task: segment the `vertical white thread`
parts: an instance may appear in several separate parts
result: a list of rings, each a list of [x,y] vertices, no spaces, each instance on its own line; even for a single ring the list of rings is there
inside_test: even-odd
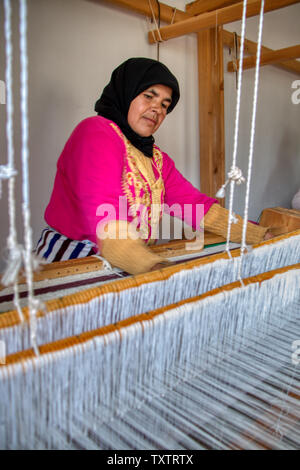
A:
[[[20,52],[21,74],[20,80],[21,84],[21,119],[22,141],[22,148],[21,152],[22,160],[22,170],[23,174],[22,187],[23,201],[22,206],[24,225],[25,248],[24,253],[24,263],[26,275],[26,279],[28,288],[28,304],[30,315],[31,338],[32,346],[36,354],[38,354],[36,331],[36,315],[38,306],[38,302],[33,296],[33,279],[32,252],[32,232],[30,224],[29,189],[29,173],[28,128],[28,71],[27,48],[27,4],[26,0],[19,0],[20,12]]]
[[[245,33],[246,25],[246,20],[247,0],[244,0],[243,9],[242,23],[241,34],[240,57],[239,63],[238,82],[237,98],[236,107],[235,126],[234,139],[234,144],[231,170],[234,170],[236,167],[236,162],[238,141],[240,110],[242,83],[243,62],[244,50]],[[231,226],[233,217],[233,202],[234,188],[235,182],[231,179],[230,184],[229,214],[228,222],[227,237],[226,250],[230,259],[231,257],[229,246],[230,240]]]
[[[58,340],[64,337],[75,335],[117,322],[134,315],[180,301],[181,299],[193,297],[204,293],[217,287],[238,280],[239,259],[235,257],[232,261],[225,259],[220,260],[188,270],[182,270],[163,282],[155,282],[122,291],[118,293],[110,292],[83,304],[76,304],[53,311],[37,318],[39,343],[42,344]],[[246,259],[244,265],[244,277],[252,276],[284,266],[295,264],[300,258],[300,234],[283,240],[254,249]],[[0,339],[5,339],[8,355],[20,350],[30,348],[30,330],[26,321],[25,325],[14,325],[0,330]],[[67,295],[69,291],[63,291],[60,295]]]
[[[247,180],[245,201],[244,218],[241,249],[240,264],[240,272],[239,276],[241,280],[241,275],[242,265],[244,253],[246,249],[246,233],[248,216],[249,202],[250,187],[252,171],[253,161],[254,142],[255,132],[256,115],[257,105],[258,90],[260,67],[260,63],[262,40],[263,23],[264,15],[264,0],[262,0],[261,5],[260,15],[259,22],[259,28],[257,46],[257,48],[255,78],[253,97],[252,117],[251,126],[251,130],[249,150],[248,165],[248,171]]]
[[[9,224],[9,234],[7,242],[8,248],[8,254],[7,269],[3,277],[6,278],[6,274],[10,273],[8,281],[14,282],[14,303],[18,312],[21,321],[24,320],[20,305],[18,291],[17,277],[22,261],[22,253],[21,248],[17,241],[15,205],[15,181],[14,156],[13,133],[13,95],[12,91],[13,87],[12,70],[13,55],[11,17],[11,5],[10,0],[4,0],[5,22],[5,40],[6,62],[6,74],[7,96],[7,112],[6,131],[7,145],[8,167],[11,171],[11,175],[8,182],[8,202]]]
[[[6,63],[6,79],[7,101],[6,109],[7,111],[7,119],[6,128],[7,144],[8,166],[12,168],[14,167],[14,158],[13,135],[13,110],[12,87],[12,65],[13,53],[11,35],[11,7],[10,0],[4,0],[5,26],[5,41]]]
[[[5,425],[4,447],[22,448],[35,448],[40,439],[41,446],[53,446],[72,445],[73,437],[76,446],[124,446],[128,443],[134,448],[143,448],[153,441],[164,448],[174,448],[178,443],[185,448],[194,448],[192,438],[214,447],[222,445],[226,448],[234,444],[242,448],[247,445],[247,436],[253,437],[257,444],[285,445],[271,435],[274,405],[268,413],[263,404],[290,406],[296,421],[299,416],[298,403],[291,395],[297,391],[298,369],[296,377],[291,376],[291,368],[286,366],[291,340],[299,329],[297,306],[287,309],[291,301],[299,301],[299,270],[293,270],[261,283],[221,293],[194,303],[179,306],[149,321],[134,324],[116,331],[67,349],[35,358],[0,369],[0,394],[7,406],[3,410],[2,421]],[[297,423],[291,423],[299,435]],[[281,415],[281,428],[285,424]],[[276,297],[279,292],[280,304]]]

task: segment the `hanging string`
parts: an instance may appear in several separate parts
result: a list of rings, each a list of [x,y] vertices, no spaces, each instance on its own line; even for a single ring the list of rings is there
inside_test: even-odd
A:
[[[2,180],[8,180],[10,179],[18,173],[13,169],[6,165],[0,165],[0,200],[2,196]]]
[[[153,30],[151,30],[152,35],[155,43],[157,43],[157,60],[159,60],[159,43],[163,41],[163,40],[160,33],[160,5],[158,0],[155,1],[157,1],[158,9],[158,22],[157,22],[154,11],[152,5],[151,0],[148,0],[148,2],[152,15],[152,21],[154,22],[156,29],[157,34],[158,36],[158,40],[157,40]]]
[[[0,175],[1,173],[1,178],[5,178],[9,179],[15,176],[16,172],[14,168],[14,157],[13,134],[13,107],[12,88],[13,84],[12,75],[12,64],[13,54],[11,24],[11,7],[10,0],[4,0],[5,26],[5,41],[6,63],[6,78],[7,100],[6,110],[7,110],[6,132],[7,142],[7,157],[8,162],[7,166],[1,166]],[[13,217],[12,221],[15,219],[14,212],[12,213]],[[13,209],[14,207],[13,203],[12,205]]]
[[[7,148],[8,162],[7,166],[1,166],[0,171],[0,185],[3,177],[8,178],[8,204],[9,226],[9,234],[7,242],[8,254],[7,265],[2,277],[2,285],[14,284],[14,303],[22,323],[24,319],[20,305],[17,280],[22,261],[22,246],[18,244],[17,239],[15,205],[15,177],[17,173],[14,167],[13,123],[13,95],[12,90],[13,86],[12,71],[13,52],[12,41],[11,10],[11,5],[10,0],[4,0],[5,26],[5,41],[6,63],[7,102],[6,109],[7,113],[6,128]]]
[[[234,63],[235,69],[236,87],[237,90],[238,82],[238,68],[237,64],[239,48],[239,44],[238,37],[236,32],[234,32],[234,50],[235,58],[233,63]]]
[[[251,127],[250,144],[249,148],[248,167],[248,171],[247,180],[245,201],[244,218],[243,230],[242,235],[241,254],[240,261],[240,276],[241,278],[241,273],[243,256],[247,248],[246,243],[246,233],[248,216],[249,200],[251,177],[252,173],[253,159],[254,143],[255,131],[256,115],[257,107],[258,87],[259,83],[260,63],[262,40],[263,23],[264,11],[264,0],[262,0],[261,5],[260,15],[259,22],[259,28],[257,46],[257,48],[255,78],[253,98],[252,118]]]
[[[160,28],[160,19],[161,15],[160,4],[159,0],[156,0],[157,5],[158,9],[158,31]],[[160,42],[157,42],[157,61],[159,61],[160,57]]]
[[[22,207],[24,226],[25,249],[23,254],[27,285],[28,287],[28,303],[30,318],[30,333],[32,346],[36,355],[39,354],[36,335],[37,326],[36,321],[36,315],[40,305],[39,301],[33,297],[33,270],[36,266],[32,256],[32,232],[30,224],[29,187],[29,168],[28,131],[28,77],[27,44],[27,0],[19,0],[20,12],[20,22],[19,26],[20,34],[20,54],[21,74],[20,78],[21,86],[21,121],[22,143],[22,149],[21,153],[22,159],[22,169],[23,177],[22,186],[23,202]]]
[[[4,0],[5,25],[5,42],[6,64],[6,78],[7,100],[6,110],[7,112],[6,128],[7,144],[7,165],[0,165],[0,198],[2,188],[1,181],[6,179],[15,181],[13,178],[17,173],[14,167],[14,157],[13,134],[13,110],[12,87],[12,60],[13,52],[11,36],[11,7],[10,0]],[[14,222],[15,218],[14,204],[9,197],[9,203],[12,202],[9,206],[10,221]]]
[[[245,178],[243,177],[242,172],[238,167],[232,167],[230,171],[228,173],[228,178],[226,181],[218,191],[215,196],[219,198],[224,198],[225,196],[225,190],[230,181],[234,181],[235,183],[239,185],[245,182]]]
[[[225,188],[230,181],[229,214],[227,236],[226,251],[229,257],[231,258],[230,250],[229,245],[230,241],[231,225],[234,221],[233,212],[233,204],[234,186],[237,181],[239,185],[244,181],[241,170],[236,166],[238,139],[239,128],[240,108],[241,99],[242,81],[243,62],[244,46],[245,37],[246,21],[247,0],[244,0],[243,6],[242,25],[241,35],[240,60],[238,79],[237,101],[236,104],[235,129],[234,136],[234,145],[231,170],[228,174],[228,179],[221,189],[217,194],[217,197],[225,197],[223,196],[218,196],[220,192],[225,194]]]
[[[6,74],[7,104],[6,108],[7,114],[6,128],[7,142],[7,148],[8,160],[7,165],[0,165],[0,199],[2,196],[2,180],[9,180],[16,175],[13,162],[14,149],[13,148],[13,112],[12,89],[12,58],[13,52],[12,52],[11,29],[11,5],[9,0],[4,0],[4,9],[5,19],[4,23],[5,35],[6,70]]]
[[[172,25],[174,22],[177,10],[177,9],[175,6],[173,13],[170,25]]]

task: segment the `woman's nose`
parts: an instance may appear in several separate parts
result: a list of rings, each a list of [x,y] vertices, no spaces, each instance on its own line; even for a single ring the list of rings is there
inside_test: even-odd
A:
[[[154,101],[152,104],[152,110],[155,112],[160,113],[162,111],[162,107],[160,103],[158,101]]]

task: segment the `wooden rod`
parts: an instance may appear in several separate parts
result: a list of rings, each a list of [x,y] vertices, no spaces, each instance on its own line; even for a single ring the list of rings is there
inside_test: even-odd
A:
[[[99,4],[103,4],[103,2],[110,3],[147,16],[152,17],[149,5],[148,0],[85,0],[87,1]],[[277,67],[291,71],[300,75],[300,65],[296,60],[273,64]],[[163,3],[160,3],[161,11],[161,20],[170,23],[173,17],[174,9]],[[181,10],[177,9],[173,22],[175,23],[191,17],[192,16],[189,11],[185,12]],[[223,30],[223,43],[229,47],[233,47],[233,33]],[[245,50],[251,54],[256,54],[256,43],[248,40],[245,40]],[[158,12],[156,1],[152,0],[153,9],[157,17]],[[263,46],[262,51],[271,51],[271,49],[265,48]],[[215,0],[209,0],[209,4],[214,1]]]
[[[261,55],[260,66],[268,65],[286,60],[300,57],[300,45],[290,47],[274,51],[265,52]],[[249,69],[255,67],[256,63],[256,55],[250,57],[244,58],[243,63],[243,69]],[[240,62],[239,59],[237,62],[231,61],[228,64],[227,69],[230,73],[235,71],[239,68]],[[300,61],[299,64],[300,67]]]
[[[295,60],[287,60],[289,61],[274,63],[273,65],[278,68],[286,70],[293,73],[300,74],[300,62]],[[230,32],[226,30],[223,30],[223,45],[228,47],[232,49],[234,46],[234,33]],[[245,45],[244,43],[245,52],[251,55],[256,53],[257,47],[257,43],[248,39],[245,39]],[[262,45],[262,52],[263,54],[267,52],[273,52],[273,50]],[[237,39],[240,45],[240,36],[237,36]]]
[[[193,2],[186,5],[186,12],[193,16],[198,15],[203,13],[221,8],[223,8],[236,3],[238,3],[242,0],[197,0]]]
[[[99,259],[93,256],[75,259],[49,263],[42,265],[39,271],[33,273],[35,283],[43,280],[63,278],[67,276],[76,275],[83,273],[92,272],[103,269],[103,262]],[[193,240],[189,241],[190,240],[179,239],[156,245],[149,246],[149,248],[152,252],[160,254],[163,257],[172,258],[184,254],[190,254],[190,250],[186,250],[186,245],[194,242]],[[226,240],[218,235],[205,231],[204,234],[204,245],[207,246],[218,243],[222,243]],[[26,279],[24,273],[21,273],[17,284],[26,284]],[[0,291],[6,288],[1,282],[2,277],[0,274]]]
[[[160,28],[159,32],[162,40],[166,40],[185,35],[191,33],[214,27],[217,25],[223,25],[242,19],[243,2],[229,6],[215,11],[202,14],[198,16],[187,19],[172,25],[170,25]],[[265,12],[271,11],[294,4],[299,3],[300,0],[266,0],[265,5]],[[260,13],[261,0],[248,0],[247,9],[247,17],[252,17]],[[149,32],[148,37],[149,43],[152,44],[159,40],[159,33],[155,30]]]
[[[95,3],[99,4],[103,4],[103,1],[110,4],[122,7],[149,17],[152,18],[152,14],[150,6],[148,0],[85,0]],[[168,23],[181,21],[191,16],[182,10],[176,9],[175,16],[174,14],[175,8],[169,6],[165,4],[160,2],[160,17],[162,21]],[[157,19],[158,15],[158,8],[156,0],[150,0],[154,12]]]

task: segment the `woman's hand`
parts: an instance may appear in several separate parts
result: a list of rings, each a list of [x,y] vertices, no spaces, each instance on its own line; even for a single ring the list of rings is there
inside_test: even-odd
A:
[[[177,263],[166,260],[164,260],[154,265],[150,270],[151,271],[153,271],[161,269],[166,267],[171,266],[176,264]]]
[[[268,230],[265,234],[265,235],[263,239],[263,240],[267,240],[271,239],[275,237],[275,235],[274,235]]]

